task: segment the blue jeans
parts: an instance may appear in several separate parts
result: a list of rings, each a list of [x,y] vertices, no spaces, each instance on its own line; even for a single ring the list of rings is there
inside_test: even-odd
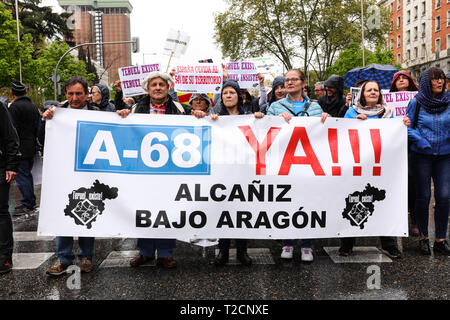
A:
[[[301,239],[300,242],[300,248],[312,248],[312,239]],[[282,240],[282,245],[285,246],[293,246],[294,244],[294,240]]]
[[[70,265],[75,257],[73,253],[73,249],[74,237],[56,237],[56,245],[57,249],[56,256],[59,261],[64,264]],[[94,254],[94,243],[95,237],[79,237],[78,242],[80,249],[78,256],[80,259],[84,257],[91,259]]]
[[[428,238],[429,204],[431,195],[431,177],[433,180],[434,185],[435,209],[434,215],[435,225],[435,236],[439,239],[446,239],[448,223],[450,203],[450,155],[426,155],[417,153],[413,153],[413,164],[416,194],[415,211],[417,221],[420,232],[426,238]]]
[[[20,201],[22,205],[30,209],[35,206],[36,202],[36,198],[34,192],[34,185],[32,173],[31,173],[33,166],[34,158],[24,158],[26,159],[21,159],[19,164],[18,171],[16,179],[16,183],[22,195],[22,197]]]
[[[153,239],[139,238],[137,244],[140,254],[149,257],[155,257],[155,250],[157,250],[157,257],[160,258],[168,257],[172,257],[173,250],[176,246],[176,239]]]

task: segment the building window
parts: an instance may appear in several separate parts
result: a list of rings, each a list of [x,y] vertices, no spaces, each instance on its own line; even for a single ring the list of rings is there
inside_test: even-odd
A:
[[[424,44],[422,44],[421,57],[425,57],[426,53],[426,45]]]
[[[409,24],[410,23],[411,13],[409,9],[407,12],[407,24]]]
[[[440,38],[437,38],[435,41],[435,49],[436,53],[437,51],[441,51],[441,45]]]
[[[418,27],[416,27],[418,26],[414,27],[414,40],[417,40],[418,36]]]
[[[390,6],[390,12],[393,12],[394,11],[393,7],[393,3],[391,3]]]
[[[447,44],[446,42],[447,46],[447,50],[450,49],[450,34],[447,34]],[[450,72],[450,69],[449,70]]]
[[[447,27],[450,27],[450,10],[448,10],[447,13]]]
[[[436,27],[435,31],[439,31],[441,30],[440,25],[440,16],[436,16],[435,21]]]
[[[411,58],[411,53],[409,49],[407,51],[407,60],[410,60]]]
[[[422,32],[421,37],[424,38],[425,38],[426,27],[426,23],[422,23]]]
[[[401,57],[399,52],[397,55],[397,63],[401,63]]]
[[[422,16],[425,16],[426,12],[426,2],[422,2]]]
[[[414,54],[415,58],[418,58],[418,48],[416,47],[414,47]]]
[[[397,18],[397,29],[400,29],[401,25],[401,18],[399,15]]]
[[[400,10],[401,6],[401,0],[397,0],[397,11]]]
[[[401,37],[399,34],[397,37],[397,48],[400,48],[401,46]]]
[[[409,44],[410,42],[410,30],[407,30],[406,33],[406,43]]]
[[[394,48],[394,39],[390,39],[390,49],[393,50]]]
[[[417,20],[418,16],[418,6],[415,6],[414,9],[414,20]]]
[[[436,9],[440,8],[441,6],[441,1],[440,0],[436,0]]]

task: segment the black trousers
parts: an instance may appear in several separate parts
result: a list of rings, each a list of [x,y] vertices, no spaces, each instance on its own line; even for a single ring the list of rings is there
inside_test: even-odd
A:
[[[12,261],[13,245],[13,227],[12,220],[10,214],[8,210],[9,192],[10,184],[8,183],[0,182],[0,263],[2,263],[6,260]]]
[[[396,240],[396,238],[394,237],[379,237],[380,239],[381,245],[383,249],[393,246],[397,247]],[[351,237],[349,238],[341,238],[341,245],[347,247],[351,247],[352,249],[354,245],[357,238],[355,237]]]
[[[228,250],[230,247],[231,243],[231,239],[219,239],[219,245],[218,243],[219,249],[225,250]],[[236,247],[238,250],[245,249],[247,248],[247,239],[235,239]]]

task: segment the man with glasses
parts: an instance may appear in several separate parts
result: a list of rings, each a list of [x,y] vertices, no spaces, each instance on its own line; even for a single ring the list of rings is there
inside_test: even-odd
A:
[[[323,82],[317,82],[316,84],[315,82],[314,93],[317,100],[318,101],[321,97],[325,95],[325,88]]]

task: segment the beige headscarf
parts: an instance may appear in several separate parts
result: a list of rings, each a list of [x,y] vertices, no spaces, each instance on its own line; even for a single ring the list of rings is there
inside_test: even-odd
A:
[[[391,117],[393,113],[393,109],[388,105],[386,103],[382,97],[382,102],[381,104],[377,104],[374,106],[362,106],[360,102],[361,95],[362,93],[362,89],[357,95],[353,107],[358,114],[364,114],[367,116],[378,116],[382,114],[381,118],[391,118]],[[381,91],[380,94],[382,94]]]

